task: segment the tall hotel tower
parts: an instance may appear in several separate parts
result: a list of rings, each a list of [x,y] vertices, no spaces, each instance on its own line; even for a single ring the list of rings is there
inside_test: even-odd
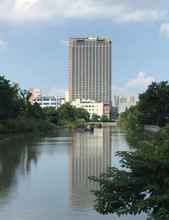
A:
[[[68,71],[68,76],[69,80],[68,84],[68,95],[70,101],[78,99],[93,100],[97,102],[101,102],[109,104],[111,103],[111,40],[106,38],[95,38],[69,38]]]

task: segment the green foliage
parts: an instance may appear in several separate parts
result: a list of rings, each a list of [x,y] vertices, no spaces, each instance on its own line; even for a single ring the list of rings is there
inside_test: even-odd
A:
[[[74,107],[68,103],[61,105],[59,109],[58,110],[58,115],[60,124],[63,124],[67,122],[71,122],[75,121],[76,117],[75,112],[75,107]]]
[[[118,125],[128,130],[128,132],[133,132],[131,131],[137,132],[135,131],[139,132],[142,131],[144,126],[140,123],[139,118],[140,112],[138,111],[138,107],[136,106],[134,106],[132,107],[119,115],[118,121]]]
[[[76,108],[75,110],[76,114],[76,117],[79,119],[84,119],[84,121],[89,121],[90,117],[90,115],[85,109],[81,108]]]
[[[59,121],[58,112],[54,107],[46,107],[48,108],[44,108],[43,111],[50,122],[56,125],[57,125]]]
[[[47,121],[42,119],[38,120],[36,120],[33,118],[21,116],[15,119],[8,119],[3,125],[2,131],[0,126],[0,133],[6,134],[25,133],[42,133],[54,130],[55,128],[51,123]]]
[[[139,97],[138,110],[140,113],[139,117],[140,123],[150,125],[148,124],[153,125],[164,126],[167,122],[169,118],[169,85],[167,81],[163,81],[159,83],[152,83],[148,88],[145,93],[141,94]]]
[[[101,122],[109,122],[109,120],[107,116],[105,115],[103,115],[100,119]]]
[[[25,91],[20,90],[17,84],[12,83],[3,76],[0,76],[0,133],[15,133],[36,132],[45,132],[49,130],[53,130],[54,126],[49,122],[48,123],[47,117],[45,113],[40,106],[36,103],[33,105],[29,104],[28,99],[27,92]]]
[[[27,107],[24,113],[25,113],[26,116],[29,117],[37,119],[45,119],[45,114],[43,110],[39,105],[40,104],[34,103],[36,104],[32,105],[28,103],[27,106]]]
[[[139,101],[136,106],[130,108],[120,115],[118,120],[118,124],[127,130],[127,136],[130,143],[135,149],[131,152],[118,152],[116,156],[120,157],[121,169],[113,168],[109,168],[107,172],[98,177],[92,177],[91,179],[99,184],[99,189],[94,191],[96,198],[96,205],[95,207],[97,211],[103,214],[114,213],[118,215],[135,215],[143,212],[148,214],[148,220],[169,220],[169,170],[169,124],[167,125],[169,114],[169,86],[168,82],[161,82],[159,83],[152,83],[144,93],[139,96]],[[159,133],[151,134],[144,132],[144,125],[155,125],[163,127]]]
[[[77,108],[73,106],[69,103],[68,103],[61,105],[59,109],[57,110],[58,114],[58,124],[63,126],[67,125],[69,127],[73,127],[77,125],[78,125],[79,118],[80,120],[81,118],[84,122],[89,121],[90,116],[88,112],[86,110],[79,108]]]
[[[18,116],[21,110],[22,104],[21,96],[20,95],[20,91],[17,84],[12,83],[3,76],[0,75],[0,120],[5,120],[9,118],[14,118]]]
[[[130,130],[138,130],[143,129],[144,125],[156,125],[161,127],[166,125],[166,124],[169,120],[169,86],[168,82],[164,82],[156,83],[152,83],[144,93],[140,94],[139,99],[139,100],[136,106],[132,107],[119,115],[118,122],[119,125]]]
[[[159,132],[161,133],[154,134],[153,138],[140,140],[140,147],[136,150],[132,152],[118,152],[117,154],[121,159],[121,169],[113,168],[109,168],[107,172],[99,177],[92,177],[91,179],[95,181],[99,184],[99,189],[94,192],[96,199],[96,205],[95,207],[97,211],[103,214],[114,213],[118,215],[128,215],[126,214],[134,215],[139,214],[143,212],[150,214],[148,219],[159,220],[168,220],[169,214],[169,167],[169,125],[168,125]]]
[[[93,114],[91,120],[93,122],[99,122],[100,120],[100,116],[96,115],[98,114]]]

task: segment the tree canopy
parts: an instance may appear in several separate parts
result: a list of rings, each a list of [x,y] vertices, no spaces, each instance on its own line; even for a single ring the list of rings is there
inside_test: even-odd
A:
[[[21,99],[20,90],[17,84],[13,83],[12,83],[3,76],[0,75],[0,120],[5,120],[9,118],[13,118],[17,117],[21,110],[21,106],[22,101]]]
[[[138,108],[139,113],[140,111],[139,119],[142,124],[152,124],[162,126],[164,126],[169,119],[169,84],[167,81],[163,81],[159,83],[153,82],[144,93],[140,94],[139,99]]]
[[[105,214],[114,213],[118,215],[134,215],[142,213],[146,213],[148,215],[147,219],[158,220],[169,220],[169,119],[169,85],[166,81],[158,83],[152,83],[145,92],[140,95],[137,105],[127,110],[119,116],[119,125],[123,125],[123,127],[127,129],[127,138],[133,148],[130,152],[118,152],[117,155],[120,159],[121,167],[118,169],[114,167],[109,168],[107,172],[98,177],[91,177],[92,180],[98,183],[99,187],[94,192],[96,199],[95,207],[98,212]],[[156,125],[161,127],[160,132],[154,133],[149,133],[144,130],[145,125]]]
[[[121,169],[113,168],[109,168],[107,172],[101,175],[101,177],[92,177],[91,179],[99,183],[99,189],[93,192],[96,196],[96,205],[95,207],[97,211],[103,214],[114,213],[118,215],[134,215],[139,214],[143,212],[149,214],[149,219],[160,220],[169,220],[169,159],[169,126],[167,126],[158,134],[154,135],[153,139],[149,140],[143,140],[141,144],[142,147],[133,152],[118,152],[117,154],[121,159]]]
[[[66,103],[62,105],[57,109],[58,115],[58,120],[59,124],[66,124],[68,122],[74,122],[80,119],[84,119],[85,121],[89,121],[90,117],[90,115],[86,110],[81,108],[77,108],[73,106],[69,103]]]

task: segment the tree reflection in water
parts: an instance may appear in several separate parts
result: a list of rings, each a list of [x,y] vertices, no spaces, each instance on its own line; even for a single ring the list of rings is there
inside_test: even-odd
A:
[[[38,139],[37,138],[27,137],[26,139],[22,137],[19,138],[14,138],[10,140],[0,142],[0,197],[7,196],[9,195],[9,190],[10,192],[14,186],[15,188],[17,181],[17,172],[20,171],[22,175],[29,174],[31,166],[32,163],[36,164],[38,159],[39,153],[38,148],[36,148],[36,144],[38,143]]]

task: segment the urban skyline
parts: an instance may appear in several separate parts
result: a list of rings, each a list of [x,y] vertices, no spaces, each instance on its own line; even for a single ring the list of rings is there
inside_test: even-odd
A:
[[[112,65],[111,58],[112,52],[111,47],[112,41],[107,37],[98,36],[92,37],[87,36],[85,37],[73,37],[69,38],[67,50],[68,50],[67,82],[67,90],[65,90],[65,98],[59,98],[57,93],[55,96],[45,96],[38,87],[27,90],[32,94],[29,99],[30,103],[37,103],[43,108],[48,107],[52,107],[56,109],[61,105],[67,102],[69,102],[74,106],[78,108],[84,108],[90,114],[91,119],[94,114],[100,117],[105,116],[110,117],[111,108],[114,107],[116,108],[116,112],[124,112],[128,108],[136,104],[136,99],[134,96],[124,97],[116,96],[112,96],[111,91]]]

